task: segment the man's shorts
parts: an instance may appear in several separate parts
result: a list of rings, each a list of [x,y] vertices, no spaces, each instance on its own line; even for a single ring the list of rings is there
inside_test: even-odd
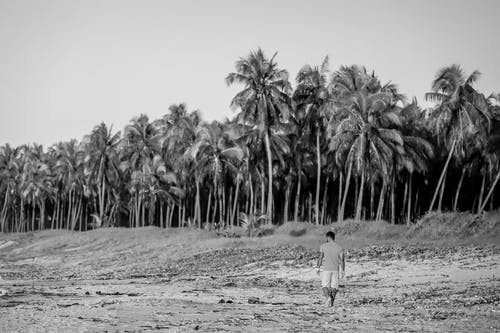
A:
[[[325,287],[338,289],[339,287],[339,272],[337,271],[323,271],[322,274],[322,287]]]

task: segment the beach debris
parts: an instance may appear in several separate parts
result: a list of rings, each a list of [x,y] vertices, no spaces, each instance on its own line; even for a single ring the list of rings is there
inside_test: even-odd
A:
[[[96,293],[97,295],[106,296],[121,296],[123,295],[130,296],[134,297],[142,295],[139,293],[130,293],[112,292],[110,293],[98,291]]]
[[[249,297],[248,299],[248,303],[251,304],[261,304],[264,302],[260,301],[261,300],[257,297]]]
[[[67,304],[57,304],[57,306],[65,308],[73,306],[80,305],[80,303],[69,303]]]

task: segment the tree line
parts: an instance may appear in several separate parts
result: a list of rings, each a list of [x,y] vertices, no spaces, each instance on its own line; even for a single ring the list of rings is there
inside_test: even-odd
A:
[[[225,78],[227,85],[238,85],[242,88],[230,103],[236,114],[231,120],[205,122],[197,110],[189,111],[185,104],[172,105],[161,119],[150,120],[144,113],[131,120],[122,133],[101,123],[80,141],[59,142],[46,149],[37,144],[12,147],[7,144],[0,147],[0,232],[24,232],[48,229],[86,230],[102,226],[225,227],[261,220],[276,224],[291,220],[325,224],[350,218],[358,220],[386,220],[392,223],[412,223],[425,213],[435,210],[484,212],[499,206],[497,183],[500,177],[500,97],[494,94],[486,95],[473,88],[481,73],[475,71],[468,76],[459,65],[453,65],[440,69],[431,83],[431,91],[424,97],[434,105],[423,110],[414,99],[410,101],[391,83],[382,83],[374,73],[361,66],[343,66],[331,72],[327,58],[318,66],[305,65],[299,72],[293,87],[287,71],[279,67],[275,55],[268,57],[259,49],[236,61],[234,71]]]

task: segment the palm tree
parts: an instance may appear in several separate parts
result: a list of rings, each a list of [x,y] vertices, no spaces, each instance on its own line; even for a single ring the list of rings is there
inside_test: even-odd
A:
[[[236,63],[236,72],[230,73],[226,78],[226,82],[229,86],[235,83],[239,83],[244,85],[244,89],[237,94],[232,100],[231,105],[234,108],[239,107],[241,111],[238,116],[238,119],[243,122],[257,125],[260,133],[264,139],[266,150],[268,169],[268,191],[267,214],[270,218],[272,214],[273,182],[272,180],[273,174],[273,159],[270,140],[271,132],[271,128],[287,118],[289,111],[290,99],[289,94],[291,87],[288,77],[288,72],[279,68],[275,60],[276,54],[269,59],[264,54],[259,48],[256,52],[251,52],[247,58],[240,58]]]
[[[136,223],[136,227],[145,225],[145,215],[148,214],[148,224],[152,226],[157,202],[160,201],[174,202],[183,196],[183,191],[177,187],[177,178],[175,174],[167,169],[165,163],[160,155],[156,155],[151,159],[144,160],[139,170],[133,170],[131,176],[129,189],[131,196],[129,205],[131,208],[131,214],[135,217]]]
[[[377,170],[387,178],[394,166],[393,162],[396,156],[404,153],[404,143],[402,135],[398,129],[399,119],[393,108],[392,95],[385,93],[370,94],[364,91],[360,91],[351,95],[348,103],[337,110],[337,118],[330,119],[330,150],[335,152],[337,163],[346,165],[348,169],[343,199],[339,217],[343,217],[352,169],[354,167],[355,172],[361,175],[361,181],[358,194],[355,220],[361,219],[361,211],[366,174],[370,174]]]
[[[405,183],[405,193],[404,200],[407,204],[406,207],[403,203],[403,211],[406,211],[406,223],[410,223],[412,207],[412,181],[415,173],[425,176],[429,172],[430,164],[435,155],[433,146],[426,138],[432,135],[427,133],[425,127],[426,123],[425,114],[418,106],[415,98],[411,103],[401,108],[395,109],[401,120],[401,131],[403,135],[404,147],[404,155],[398,155],[397,164],[400,170],[406,170],[408,176]]]
[[[32,210],[31,217],[31,229],[27,227],[27,230],[36,231],[36,208],[39,207],[39,218],[38,229],[40,230],[44,228],[45,224],[45,205],[46,199],[50,197],[54,191],[52,184],[52,178],[50,169],[48,163],[46,163],[42,145],[36,145],[29,146],[25,153],[20,185],[21,195],[25,202],[31,205]]]
[[[85,161],[85,177],[89,180],[88,184],[94,189],[90,190],[93,194],[97,191],[99,209],[98,214],[99,224],[105,224],[106,215],[105,214],[108,208],[108,202],[110,202],[110,187],[112,187],[118,177],[120,172],[119,165],[118,146],[120,142],[120,132],[113,134],[112,129],[107,127],[103,122],[94,128],[89,136],[84,137]]]
[[[477,131],[490,131],[492,115],[490,111],[485,97],[473,88],[473,84],[479,79],[480,75],[479,71],[474,71],[467,77],[459,65],[451,65],[451,66],[440,69],[432,83],[432,91],[425,95],[427,100],[438,102],[438,106],[432,111],[432,116],[438,137],[438,142],[443,141],[449,152],[444,166],[429,207],[429,212],[432,210],[439,190],[444,191],[446,173],[452,156],[458,154],[458,150],[463,150],[464,144],[466,137],[477,133]],[[441,197],[438,204],[439,210],[441,206]]]
[[[169,112],[160,119],[152,122],[157,131],[157,144],[164,161],[168,164],[170,168],[178,170],[177,175],[180,182],[184,190],[189,193],[192,176],[195,166],[192,159],[181,158],[194,143],[196,138],[196,130],[200,123],[200,116],[197,110],[189,112],[185,104],[174,104],[169,107]],[[194,219],[198,219],[198,223],[201,223],[201,216],[199,198],[199,184],[196,184],[195,178],[195,187],[197,186],[198,197],[195,200],[195,206]],[[184,217],[186,210],[185,202],[179,202],[178,209],[179,225]]]
[[[394,109],[397,103],[405,102],[405,96],[399,93],[396,85],[389,82],[383,86],[373,71],[370,74],[365,67],[353,65],[354,66],[343,66],[333,74],[328,87],[330,95],[329,112],[329,125],[330,131],[329,135],[331,138],[335,136],[335,128],[340,125],[355,114],[360,112],[365,113],[366,120],[370,123],[375,120],[373,112],[368,110],[366,105],[358,103],[367,99],[359,96],[368,97],[375,103],[368,108],[385,108],[391,112],[383,112],[384,116],[377,120],[380,124],[376,125],[389,129],[396,128],[401,124]],[[383,178],[383,190],[388,181],[386,172],[390,169],[385,168],[380,170],[368,163],[369,160],[369,149],[363,153],[368,153],[365,157],[365,162],[366,166],[370,171],[361,172],[361,183],[364,187],[365,178],[366,174],[370,175],[369,180],[372,184],[379,174]],[[344,190],[339,189],[339,193],[343,192],[343,196],[338,213],[338,220],[341,222],[344,216],[345,204],[347,198],[352,170],[352,164],[346,164],[347,172]],[[335,152],[337,165],[345,165],[346,161],[352,160]],[[357,216],[360,217],[362,203],[359,202],[363,195],[362,191],[358,192]],[[338,143],[332,144],[330,141],[330,152]],[[357,108],[355,105],[353,110],[360,109],[357,111],[349,110],[358,102]],[[349,130],[345,130],[346,134],[350,135]],[[362,161],[361,156],[358,156],[358,160]],[[391,165],[394,163],[385,161]],[[381,167],[379,160],[378,167]],[[358,174],[361,171],[357,169]]]
[[[129,165],[132,170],[140,169],[144,163],[152,158],[158,152],[157,143],[157,128],[151,123],[146,115],[143,114],[138,117],[132,119],[130,124],[125,127],[124,137],[122,142],[123,150],[123,158],[128,161]]]
[[[306,137],[302,136],[300,132],[292,129],[289,133],[290,147],[287,154],[284,154],[287,165],[291,166],[290,175],[295,177],[296,185],[294,207],[294,221],[299,221],[299,208],[303,185],[306,184],[309,178],[308,175],[313,174],[314,164],[314,154],[310,145],[310,140]]]
[[[224,202],[225,202],[223,181],[225,177],[226,172],[232,172],[237,178],[235,182],[238,187],[239,177],[238,167],[243,160],[243,151],[235,142],[235,138],[231,138],[224,130],[223,125],[214,122],[209,125],[199,127],[197,131],[197,139],[195,144],[188,153],[196,158],[199,171],[198,177],[201,178],[207,174],[211,177],[213,186],[214,194],[219,204],[219,219],[222,224],[224,221]]]
[[[0,147],[0,193],[4,194],[2,207],[0,213],[0,232],[3,232],[7,230],[7,219],[10,209],[11,214],[15,214],[14,207],[17,194],[17,181],[21,172],[19,160],[17,158],[17,149],[11,147],[9,144]]]
[[[158,129],[153,123],[149,122],[147,115],[141,114],[140,116],[133,118],[129,124],[125,127],[124,137],[121,143],[122,148],[121,153],[121,170],[130,173],[130,177],[131,181],[129,190],[131,194],[131,199],[134,203],[132,213],[135,218],[135,226],[145,226],[145,218],[146,206],[149,202],[150,206],[154,203],[150,200],[149,186],[153,186],[152,192],[154,188],[150,178],[154,175],[148,173],[153,172],[150,163],[159,151],[158,143]],[[133,191],[138,187],[138,191]],[[151,215],[151,210],[149,210],[149,215]]]
[[[200,122],[200,116],[197,110],[190,112],[188,112],[186,105],[181,103],[182,104],[174,104],[169,107],[169,112],[160,119],[153,122],[153,126],[157,129],[157,143],[162,152],[165,161],[182,155],[187,148],[192,144],[196,134],[196,129]]]
[[[53,168],[55,178],[55,182],[58,190],[56,197],[56,211],[53,217],[51,229],[57,220],[56,227],[60,227],[64,218],[64,214],[60,214],[62,197],[61,193],[67,195],[68,204],[67,217],[67,229],[73,229],[82,212],[82,203],[85,192],[84,165],[84,161],[85,153],[79,146],[76,140],[55,145],[50,149],[50,153],[53,157],[55,161]]]
[[[328,82],[327,76],[329,72],[328,67],[329,61],[327,56],[320,67],[307,65],[301,68],[296,79],[298,85],[294,91],[293,98],[296,103],[298,111],[298,115],[302,115],[300,120],[302,133],[315,138],[316,144],[316,163],[317,169],[316,176],[316,193],[315,197],[316,225],[320,225],[319,202],[321,178],[321,153],[320,140],[324,131],[324,125],[325,108],[329,102],[329,92],[327,88]]]
[[[489,137],[487,142],[485,154],[489,162],[491,172],[496,171],[496,175],[494,180],[485,198],[479,206],[478,210],[478,214],[481,214],[494,192],[496,186],[500,179],[500,118],[498,117],[494,127]],[[496,108],[498,106],[492,106],[492,108]],[[500,112],[496,113],[500,116],[500,113]],[[493,110],[496,111],[500,111],[500,110]]]

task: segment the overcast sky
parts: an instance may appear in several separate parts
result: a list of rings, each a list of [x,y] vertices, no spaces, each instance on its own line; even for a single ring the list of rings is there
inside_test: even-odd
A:
[[[384,82],[390,80],[398,84],[402,92],[423,102],[423,94],[430,89],[430,83],[439,68],[454,63],[460,63],[468,73],[477,68],[484,74],[476,87],[485,93],[500,92],[500,1],[436,0],[297,1],[173,0],[98,0],[0,0],[0,144],[9,143],[16,145],[35,142],[47,145],[73,138],[79,139],[101,121],[120,130],[135,116],[145,112],[151,119],[161,117],[172,103],[186,102],[189,109],[200,109],[205,119],[222,119],[233,114],[229,108],[230,100],[240,87],[227,87],[224,81],[225,75],[234,70],[234,61],[260,46],[270,56],[277,50],[279,66],[288,70],[292,81],[304,63],[318,64],[329,54],[332,70],[342,65],[360,64],[374,70]]]

